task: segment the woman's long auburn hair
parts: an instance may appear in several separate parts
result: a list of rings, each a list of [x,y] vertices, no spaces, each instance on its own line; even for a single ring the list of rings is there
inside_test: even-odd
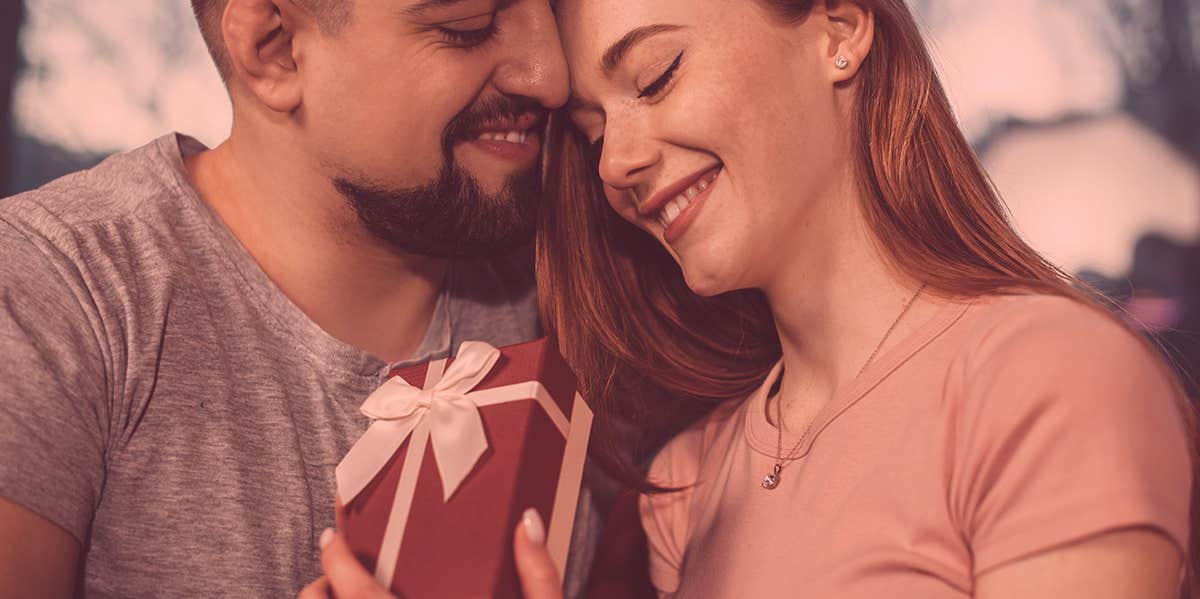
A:
[[[547,137],[546,190],[537,243],[538,280],[543,322],[579,375],[581,389],[598,415],[592,455],[621,482],[646,493],[665,490],[647,480],[639,465],[673,434],[723,403],[742,401],[758,387],[782,354],[773,320],[762,293],[746,290],[703,299],[688,288],[675,261],[653,238],[621,218],[607,203],[594,161],[587,158],[587,141],[559,114],[553,115]],[[898,272],[927,285],[927,292],[950,299],[1029,291],[1067,297],[1092,306],[1100,305],[1074,278],[1047,261],[1022,240],[1011,225],[1005,207],[957,123],[918,26],[904,0],[852,0],[874,13],[875,40],[855,79],[856,162],[864,201],[861,210],[883,255]],[[814,0],[755,0],[780,20],[798,23],[808,16]],[[1193,547],[1199,530],[1193,525]],[[1194,428],[1190,410],[1185,419]]]

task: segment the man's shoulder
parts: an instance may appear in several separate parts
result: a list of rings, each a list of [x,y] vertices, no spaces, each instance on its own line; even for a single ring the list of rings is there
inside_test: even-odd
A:
[[[0,292],[12,302],[22,297],[29,306],[45,305],[49,298],[75,298],[75,307],[63,306],[58,315],[74,315],[74,320],[123,316],[153,303],[153,294],[167,289],[182,271],[179,265],[191,264],[187,235],[197,235],[200,211],[188,206],[199,201],[187,185],[178,139],[172,134],[133,150],[112,156],[95,167],[62,177],[37,189],[0,200],[0,255],[5,258],[0,267]],[[141,291],[139,301],[131,303],[127,288]]]
[[[135,149],[112,155],[94,167],[66,175],[33,190],[0,200],[0,222],[25,237],[35,236],[53,242],[68,241],[93,231],[138,221],[140,212],[148,205],[165,197],[177,197],[185,193],[178,176],[178,143],[172,134]]]

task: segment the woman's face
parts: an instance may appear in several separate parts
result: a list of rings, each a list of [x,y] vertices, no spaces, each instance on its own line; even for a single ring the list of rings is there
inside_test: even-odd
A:
[[[691,289],[703,295],[766,285],[781,261],[819,240],[824,220],[821,198],[835,196],[848,162],[845,126],[847,112],[835,84],[837,47],[829,35],[832,19],[819,9],[800,22],[787,24],[754,0],[563,0],[558,3],[560,27],[572,78],[571,119],[599,152],[599,171],[609,203],[620,215],[660,240],[680,264]]]

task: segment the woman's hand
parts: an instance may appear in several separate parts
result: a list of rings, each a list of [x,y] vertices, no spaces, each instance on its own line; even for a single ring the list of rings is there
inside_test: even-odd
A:
[[[529,508],[524,514],[514,533],[514,550],[517,569],[525,599],[559,599],[563,597],[562,584],[555,566],[545,546],[546,535],[543,520],[535,509]]]
[[[329,529],[321,535],[321,561],[325,575],[303,589],[299,595],[298,599],[392,599],[396,597],[380,585],[351,552],[343,536]],[[523,591],[526,599],[559,599],[563,598],[562,585],[555,566],[545,546],[545,530],[543,522],[536,510],[528,509],[515,529],[513,544],[516,564]]]

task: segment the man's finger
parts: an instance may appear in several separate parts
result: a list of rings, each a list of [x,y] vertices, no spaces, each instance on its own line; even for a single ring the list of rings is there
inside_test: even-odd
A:
[[[557,570],[545,546],[545,531],[543,521],[535,509],[529,509],[525,513],[514,534],[514,550],[517,568],[523,591],[526,599],[562,599],[561,583]]]
[[[327,578],[323,576],[307,586],[298,594],[297,599],[330,599],[330,587]]]
[[[339,599],[380,599],[392,597],[361,564],[350,550],[343,536],[330,529],[324,532],[321,539],[322,544],[321,563],[334,595]]]

